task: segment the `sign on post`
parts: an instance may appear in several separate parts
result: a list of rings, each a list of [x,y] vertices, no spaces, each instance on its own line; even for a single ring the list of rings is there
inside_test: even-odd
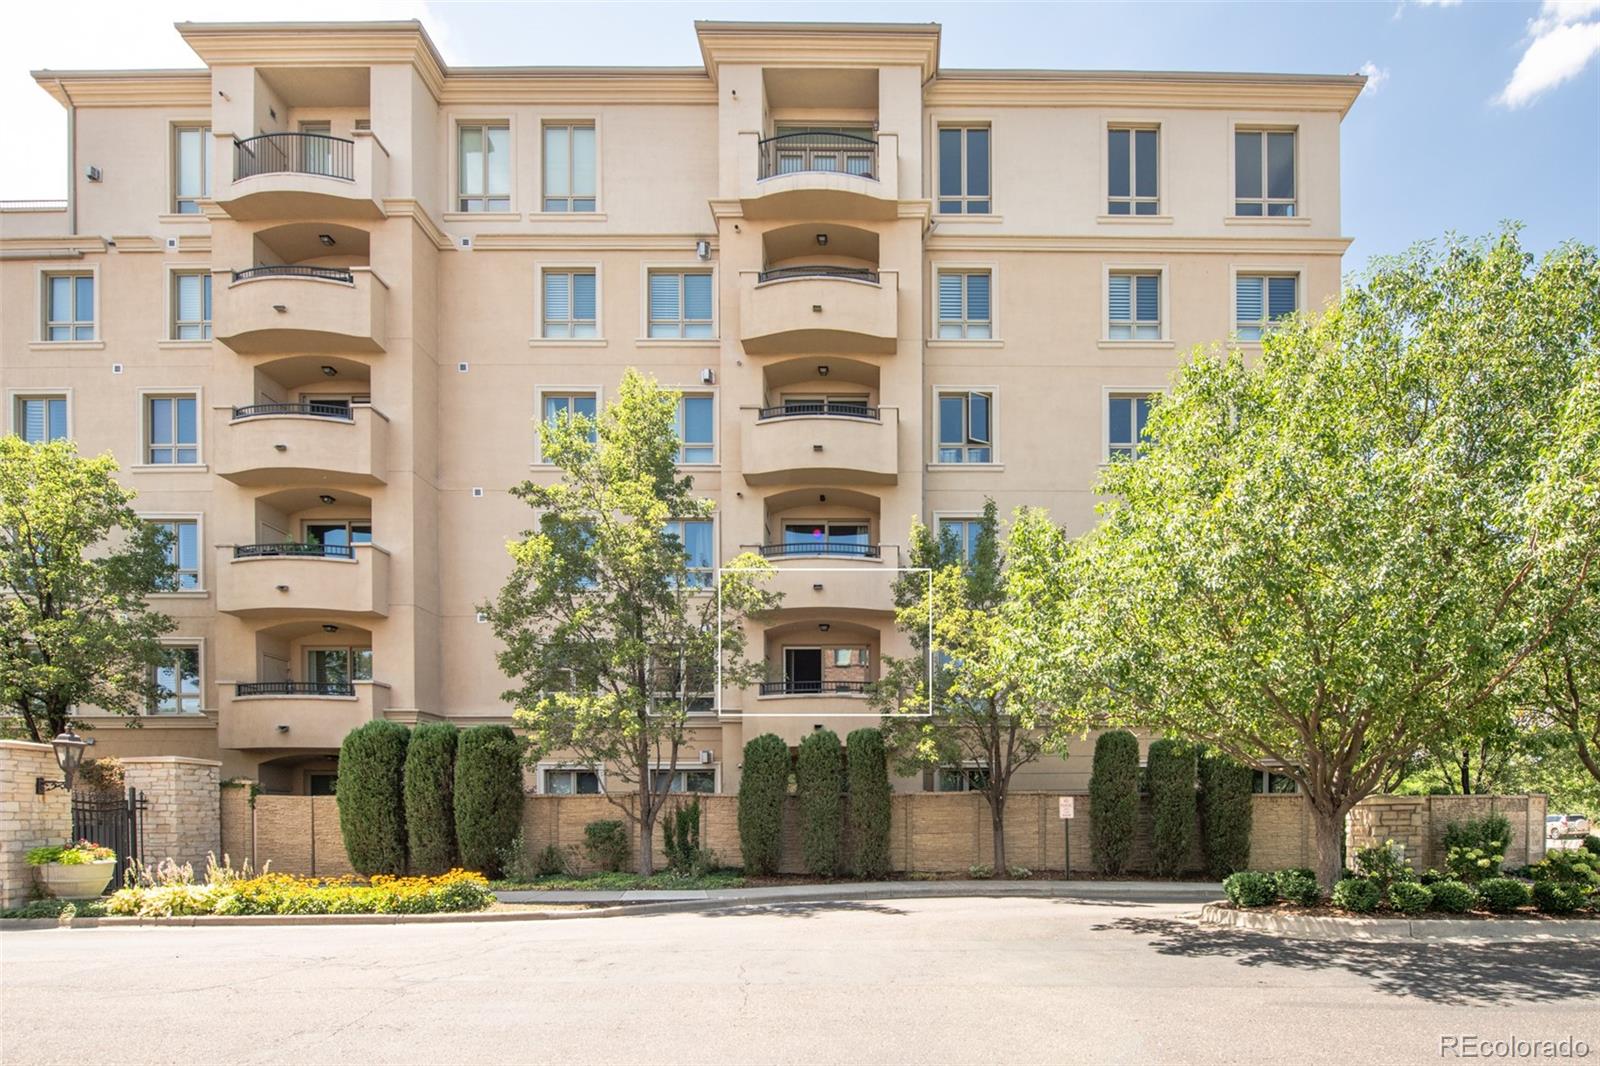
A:
[[[1059,808],[1059,818],[1063,820],[1073,819],[1074,815],[1074,797],[1068,796],[1062,796],[1058,798]]]

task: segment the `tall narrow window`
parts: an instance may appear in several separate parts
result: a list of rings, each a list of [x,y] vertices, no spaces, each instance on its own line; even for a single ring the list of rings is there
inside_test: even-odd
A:
[[[173,158],[174,162],[174,210],[180,214],[199,214],[201,209],[200,201],[211,196],[210,140],[211,131],[209,126],[180,126],[174,128]]]
[[[1158,151],[1159,131],[1154,128],[1111,127],[1108,132],[1108,215],[1157,215],[1159,211],[1158,186]]]
[[[194,395],[174,395],[170,396],[148,396],[146,402],[146,461],[150,464],[195,464],[199,462],[198,436],[198,402]]]
[[[938,130],[938,210],[940,214],[988,214],[991,210],[991,129],[986,126],[945,126]]]
[[[333,176],[333,141],[331,122],[326,120],[313,121],[303,121],[299,123],[303,172],[307,174]]]
[[[708,519],[687,520],[673,520],[666,523],[664,534],[675,539],[685,553],[689,587],[710,587],[714,564],[713,522]]]
[[[151,525],[166,531],[168,535],[167,559],[174,569],[173,574],[162,583],[158,590],[167,592],[192,590],[200,588],[198,521],[191,519],[165,519],[151,521]]]
[[[546,271],[544,277],[542,337],[551,338],[592,338],[597,336],[596,277],[595,272],[569,271]]]
[[[1235,131],[1235,216],[1254,216],[1290,217],[1298,214],[1296,196],[1296,133],[1292,130],[1242,130]]]
[[[156,715],[199,714],[202,709],[200,682],[200,658],[199,647],[195,645],[174,645],[163,648],[160,664],[154,669],[152,679],[158,692],[150,704],[149,713]]]
[[[1131,340],[1160,339],[1162,333],[1160,306],[1161,276],[1157,274],[1112,273],[1108,279],[1109,304],[1108,313],[1108,338],[1112,340]]]
[[[709,338],[713,336],[713,313],[712,276],[709,272],[686,273],[658,271],[649,273],[648,296],[648,336],[654,338]]]
[[[993,397],[991,393],[976,391],[941,392],[938,396],[938,463],[988,463],[993,461]]]
[[[208,271],[173,274],[172,319],[171,339],[179,340],[199,340],[210,339],[212,335],[212,275]]]
[[[40,395],[36,396],[20,396],[16,398],[13,414],[13,429],[15,434],[30,444],[66,438],[68,434],[67,401],[65,395]]]
[[[597,179],[595,127],[591,125],[545,125],[544,130],[544,191],[543,210],[547,212],[592,212],[596,210],[596,195]]]
[[[938,524],[940,539],[953,544],[963,561],[970,562],[977,550],[977,544],[983,528],[982,518],[975,517],[940,517]]]
[[[1110,458],[1135,458],[1147,424],[1153,396],[1147,393],[1111,394],[1108,400],[1108,450]]]
[[[943,339],[987,339],[992,337],[991,274],[987,271],[939,271],[937,275],[938,309],[937,337]]]
[[[597,436],[593,423],[597,416],[597,397],[593,392],[547,393],[542,394],[543,420],[548,424],[554,425],[560,418],[576,416],[588,419],[591,424],[588,436],[591,443],[596,442]]]
[[[1275,322],[1295,313],[1298,309],[1298,276],[1292,275],[1239,275],[1236,279],[1235,333],[1239,340],[1259,341]]]
[[[458,210],[465,212],[497,212],[510,211],[510,129],[508,124],[480,124],[458,126]]]
[[[45,317],[43,337],[48,341],[95,340],[95,304],[94,291],[95,279],[92,274],[47,274],[45,278]]]
[[[715,462],[714,431],[714,404],[711,395],[685,395],[680,400],[674,422],[674,429],[680,439],[679,462],[686,464],[709,464]]]

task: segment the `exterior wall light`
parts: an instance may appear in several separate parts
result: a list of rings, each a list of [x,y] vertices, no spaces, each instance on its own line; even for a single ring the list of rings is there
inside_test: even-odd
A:
[[[70,792],[85,750],[89,743],[76,734],[69,725],[66,729],[50,741],[56,760],[63,773],[63,780],[57,781],[47,779],[41,776],[36,778],[35,791],[37,795],[43,795],[52,790],[60,789]]]

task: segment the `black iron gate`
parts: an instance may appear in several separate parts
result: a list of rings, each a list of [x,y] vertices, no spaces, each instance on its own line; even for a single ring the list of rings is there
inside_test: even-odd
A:
[[[112,887],[120,887],[134,860],[143,861],[143,834],[142,815],[147,807],[146,796],[130,786],[124,796],[74,793],[72,799],[73,840],[86,840],[115,850],[117,860],[116,874],[112,881]]]

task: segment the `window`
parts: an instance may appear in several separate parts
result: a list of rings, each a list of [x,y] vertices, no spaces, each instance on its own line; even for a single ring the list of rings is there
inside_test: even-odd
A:
[[[869,543],[869,526],[864,521],[818,521],[814,522],[789,522],[784,524],[782,548],[785,556],[811,555],[861,558],[877,556],[877,550]]]
[[[1299,792],[1299,787],[1296,781],[1286,775],[1262,770],[1254,770],[1253,775],[1252,792],[1256,794],[1293,794]]]
[[[544,130],[544,191],[543,210],[547,212],[594,212],[596,208],[596,152],[595,129],[594,125],[545,125]]]
[[[44,340],[49,341],[93,340],[95,336],[95,278],[91,273],[51,274],[45,276],[45,307]]]
[[[709,519],[671,520],[665,524],[664,534],[675,539],[685,552],[688,571],[688,586],[694,588],[705,588],[711,585],[714,562],[713,522]]]
[[[336,795],[337,773],[330,772],[310,773],[307,777],[307,794],[311,796],[332,796]]]
[[[596,276],[594,272],[545,271],[544,275],[542,336],[548,338],[593,338],[598,336],[596,309]]]
[[[993,397],[991,393],[975,391],[942,392],[938,397],[938,444],[937,461],[941,463],[988,463],[993,461]]]
[[[953,543],[963,561],[970,562],[976,552],[983,525],[982,519],[978,516],[949,518],[943,516],[937,521],[940,540]]]
[[[1112,340],[1159,340],[1162,334],[1160,307],[1161,301],[1161,274],[1112,273],[1109,278],[1108,338]]]
[[[1238,339],[1248,341],[1259,341],[1273,323],[1295,313],[1298,308],[1298,276],[1292,275],[1240,275],[1236,277],[1236,297],[1235,332]]]
[[[174,568],[174,573],[159,586],[158,591],[186,591],[200,588],[198,521],[191,519],[154,519],[150,524],[166,531],[170,538],[167,549],[167,560]]]
[[[809,415],[828,415],[850,417],[872,417],[869,395],[857,393],[835,394],[785,394],[781,400],[781,410],[786,415],[800,416]]]
[[[678,461],[684,464],[710,464],[715,462],[714,431],[714,411],[713,398],[709,395],[686,395],[680,398],[674,422],[674,430],[681,442]]]
[[[198,401],[194,395],[175,395],[171,396],[150,396],[146,398],[146,429],[147,439],[146,462],[150,464],[197,464],[199,460],[198,435]]]
[[[174,210],[180,214],[199,214],[201,210],[200,201],[211,196],[211,176],[210,153],[211,129],[207,126],[179,126],[174,128],[173,156],[174,160]]]
[[[37,443],[66,438],[68,434],[67,401],[65,395],[16,396],[13,414],[13,432],[28,443]]]
[[[208,272],[178,273],[173,275],[171,338],[177,340],[204,340],[212,337],[212,275]]]
[[[1108,198],[1107,213],[1111,215],[1159,215],[1158,182],[1158,149],[1159,131],[1155,128],[1112,127],[1108,131]]]
[[[370,521],[323,520],[305,522],[304,527],[305,544],[323,547],[350,548],[355,545],[372,543],[372,526]],[[350,552],[336,552],[343,556]]]
[[[474,124],[458,126],[458,210],[465,212],[502,212],[510,210],[510,129],[508,124]]]
[[[992,277],[989,271],[941,271],[937,273],[938,313],[937,337],[941,339],[990,339],[993,334],[991,299]]]
[[[986,126],[965,127],[947,126],[938,130],[938,210],[940,214],[989,214],[991,209],[991,189],[990,128]]]
[[[1234,215],[1241,216],[1291,217],[1296,215],[1296,133],[1292,130],[1241,130],[1235,131],[1235,196]]]
[[[304,173],[325,176],[333,176],[333,145],[331,120],[301,121],[298,125],[299,132],[303,135],[300,142],[301,164]]]
[[[174,645],[163,648],[161,662],[153,671],[153,681],[158,691],[149,707],[149,713],[156,715],[199,714],[202,708],[200,685],[200,653],[198,645]]]
[[[648,287],[648,336],[652,338],[709,338],[713,336],[713,311],[712,278],[711,273],[650,272]]]
[[[371,647],[351,647],[347,648],[318,648],[306,650],[306,674],[307,680],[328,690],[346,689],[354,681],[371,681],[373,661]]]
[[[661,791],[712,794],[716,792],[716,772],[712,769],[679,769],[674,772],[658,769],[653,772],[654,790]]]
[[[601,792],[599,775],[595,770],[573,769],[545,769],[544,774],[545,782],[544,793],[552,795],[595,795]]]
[[[958,792],[979,791],[987,786],[989,775],[985,768],[977,766],[949,767],[939,767],[933,774],[933,792]]]
[[[1145,393],[1111,394],[1108,400],[1108,453],[1111,458],[1126,457],[1135,457],[1145,432],[1153,396]]]
[[[563,417],[583,417],[590,420],[591,426],[587,437],[591,443],[597,442],[597,431],[593,424],[597,416],[597,398],[594,392],[574,392],[570,393],[542,393],[543,418],[546,424],[553,425]]]

